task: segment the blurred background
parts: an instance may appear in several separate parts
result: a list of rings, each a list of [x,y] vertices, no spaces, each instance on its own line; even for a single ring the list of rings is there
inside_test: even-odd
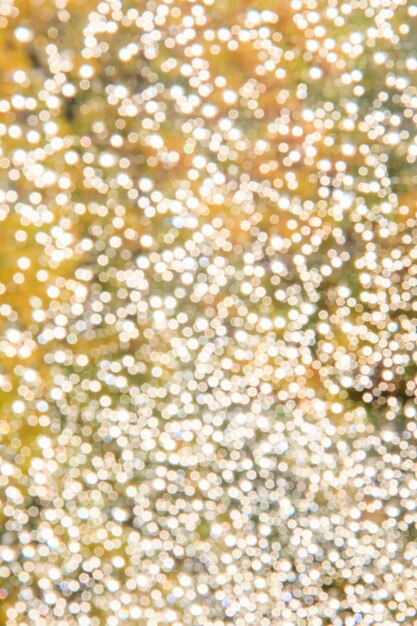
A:
[[[201,0],[0,0],[0,622],[8,626],[166,626],[338,626],[414,624],[417,606],[416,323],[417,264],[416,189],[417,55],[415,36],[416,5],[407,0]]]

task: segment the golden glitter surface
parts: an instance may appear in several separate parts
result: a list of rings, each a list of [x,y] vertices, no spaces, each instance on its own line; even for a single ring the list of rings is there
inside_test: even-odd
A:
[[[0,0],[0,625],[11,626],[388,626],[417,624],[417,3],[401,0]]]

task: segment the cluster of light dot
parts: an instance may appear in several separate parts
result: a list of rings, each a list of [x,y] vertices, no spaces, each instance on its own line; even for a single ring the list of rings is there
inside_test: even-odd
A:
[[[417,107],[416,4],[406,0],[0,0],[0,22],[0,621],[7,626],[334,626],[413,624],[417,617],[417,215],[416,211]]]

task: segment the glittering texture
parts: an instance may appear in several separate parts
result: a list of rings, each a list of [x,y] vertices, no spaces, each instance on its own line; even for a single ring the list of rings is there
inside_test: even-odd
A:
[[[417,617],[417,223],[416,219],[417,153],[417,5],[408,0],[209,0],[0,0],[0,624],[17,626],[334,626],[414,624]]]

